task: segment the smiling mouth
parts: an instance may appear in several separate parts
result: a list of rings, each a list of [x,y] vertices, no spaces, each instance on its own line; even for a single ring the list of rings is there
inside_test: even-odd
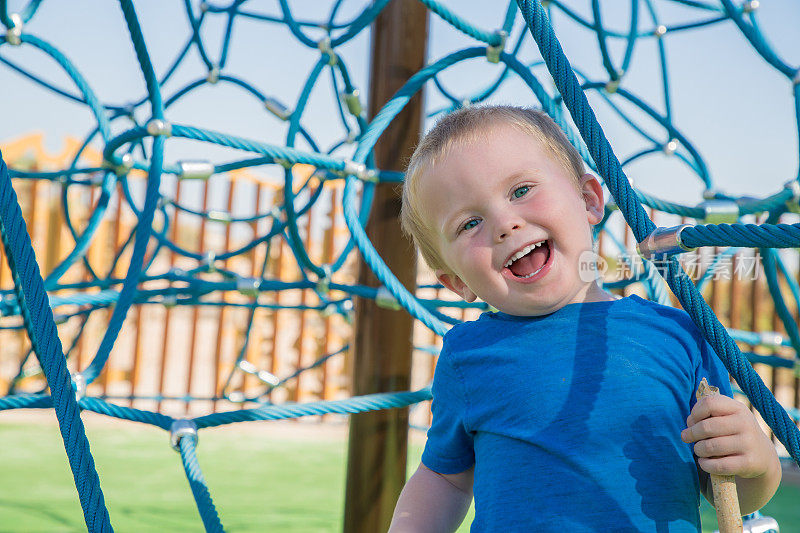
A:
[[[551,251],[550,241],[546,240],[531,244],[522,249],[511,257],[504,266],[517,278],[526,279],[533,277],[541,271],[547,263],[550,257]]]

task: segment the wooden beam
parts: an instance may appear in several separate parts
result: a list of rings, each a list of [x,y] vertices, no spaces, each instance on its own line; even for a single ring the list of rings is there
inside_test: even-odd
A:
[[[344,527],[344,533],[371,533],[388,530],[395,504],[406,479],[408,408],[351,415],[349,440]],[[410,385],[413,322],[407,312],[380,308],[371,300],[359,299],[356,303],[354,349],[353,394],[358,395],[381,392],[408,390]],[[371,74],[368,116],[374,117],[379,110],[412,75],[425,66],[427,39],[427,9],[418,0],[392,0],[374,22],[372,28]],[[394,184],[379,184],[376,190],[366,231],[376,249],[389,267],[404,285],[412,290],[416,284],[416,255],[411,244],[399,231],[400,197]],[[402,171],[420,137],[423,115],[422,96],[417,94],[386,130],[374,149],[376,164],[381,169]],[[361,285],[378,286],[378,281],[363,263],[358,277]]]

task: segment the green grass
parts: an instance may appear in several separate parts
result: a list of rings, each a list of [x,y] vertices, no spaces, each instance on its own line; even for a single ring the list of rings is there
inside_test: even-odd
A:
[[[291,424],[286,431],[260,431],[245,424],[201,432],[198,457],[217,509],[227,531],[234,533],[263,531],[300,532],[340,532],[343,512],[346,445],[344,432],[321,432],[321,437],[315,438],[315,430],[302,423],[301,432],[293,432]],[[132,423],[98,423],[96,419],[87,422],[87,430],[113,526],[117,532],[202,531],[202,526],[178,456],[169,446],[167,433],[150,427]],[[4,418],[0,415],[0,532],[43,533],[85,531],[85,526],[60,436],[53,420],[29,422],[17,416]],[[800,532],[800,488],[784,485],[764,511],[779,521],[782,533]],[[712,532],[716,526],[713,509],[705,503],[702,510],[704,531]],[[409,461],[410,472],[417,466],[421,451],[419,446],[412,446]],[[459,531],[468,532],[471,513]]]

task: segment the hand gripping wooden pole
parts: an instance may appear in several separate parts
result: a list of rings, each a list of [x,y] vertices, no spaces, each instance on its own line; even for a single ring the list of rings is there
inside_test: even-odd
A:
[[[719,533],[742,533],[743,527],[734,475],[725,475],[709,474],[712,485],[713,495],[717,516]],[[704,397],[719,394],[719,389],[708,384],[704,377],[698,388],[696,395],[698,400]]]

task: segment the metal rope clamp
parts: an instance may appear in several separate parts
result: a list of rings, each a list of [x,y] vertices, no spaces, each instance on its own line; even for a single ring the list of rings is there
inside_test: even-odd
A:
[[[272,97],[265,97],[263,103],[266,110],[281,120],[286,121],[291,117],[292,113],[285,105],[276,99]]]
[[[322,272],[323,270],[323,275],[319,277],[316,283],[315,289],[317,293],[323,295],[327,295],[330,291],[330,286],[332,275],[332,269],[330,264],[325,264],[321,266]]]
[[[613,94],[617,92],[622,81],[622,78],[624,74],[624,70],[619,70],[621,71],[616,72],[617,76],[609,80],[605,85],[604,90],[609,94]]]
[[[232,223],[232,215],[226,211],[216,210],[211,210],[207,212],[207,216],[208,220],[221,223],[228,224]]]
[[[496,30],[493,35],[499,37],[500,42],[496,45],[492,46],[487,46],[486,56],[488,61],[495,64],[499,63],[501,55],[505,48],[506,43],[508,36],[508,32],[501,30]]]
[[[751,13],[759,9],[760,5],[759,0],[747,0],[742,6],[742,13],[745,14]]]
[[[401,305],[392,293],[384,286],[380,286],[377,291],[375,297],[375,302],[379,307],[394,310],[398,310],[403,309]]]
[[[338,61],[337,57],[331,46],[331,40],[329,36],[324,37],[324,38],[317,42],[317,46],[321,53],[328,56],[328,66],[335,66]]]
[[[6,35],[6,41],[9,45],[16,46],[21,45],[21,39],[23,23],[19,14],[14,13],[9,16],[12,23],[11,27],[7,28]]]
[[[83,373],[78,372],[72,376],[72,380],[74,384],[75,390],[75,398],[77,402],[86,396],[87,382],[86,378]]]
[[[698,206],[704,210],[704,224],[733,224],[739,221],[740,213],[739,205],[735,201],[729,200],[717,200],[711,199],[700,203]]]
[[[378,183],[379,181],[377,172],[373,169],[366,168],[366,165],[350,160],[344,160],[344,168],[342,172],[345,176],[352,175],[358,179],[365,182]]]
[[[795,179],[791,180],[784,184],[784,188],[789,190],[792,194],[792,198],[786,201],[786,205],[788,210],[793,213],[800,214],[800,181]]]
[[[220,71],[218,66],[214,65],[208,72],[206,80],[208,83],[214,85],[219,81]]]
[[[785,339],[781,333],[774,331],[763,331],[758,333],[759,337],[759,345],[773,348],[782,346]]]
[[[280,379],[273,374],[265,370],[260,370],[252,363],[244,359],[240,359],[237,364],[237,367],[246,373],[254,376],[264,383],[272,386],[276,386],[280,383]]]
[[[215,264],[216,259],[216,255],[213,251],[208,251],[204,256],[202,262],[206,267],[206,273],[213,273],[217,272]]]
[[[251,297],[256,297],[259,295],[261,283],[261,278],[250,277],[252,278],[237,278],[236,285],[237,291],[243,295]]]
[[[209,160],[182,160],[177,162],[179,169],[178,179],[207,180],[215,173],[215,166]]]
[[[169,137],[172,135],[171,124],[165,120],[159,119],[151,119],[146,125],[146,129],[147,133],[151,136],[164,136]]]
[[[177,419],[172,422],[170,429],[170,443],[172,448],[179,452],[180,452],[180,443],[181,439],[186,437],[190,438],[195,446],[196,446],[198,440],[197,431],[197,425],[192,420],[184,419]]]
[[[341,96],[348,110],[353,116],[357,117],[361,116],[363,112],[363,108],[362,104],[360,100],[360,93],[358,89],[353,89],[352,92],[343,92]]]
[[[126,153],[119,158],[120,162],[119,164],[112,160],[104,160],[102,164],[103,167],[107,168],[113,172],[119,177],[126,176],[134,166],[134,160],[132,154]],[[116,159],[116,156],[112,155],[112,158]]]
[[[694,250],[694,248],[687,247],[682,243],[680,233],[687,227],[692,227],[692,225],[686,224],[672,227],[658,227],[651,232],[643,241],[637,244],[637,251],[643,258],[651,260],[657,260],[662,259],[666,256],[672,255]]]
[[[173,294],[170,294],[162,296],[161,303],[165,308],[170,309],[176,307],[178,303],[177,295]]]

